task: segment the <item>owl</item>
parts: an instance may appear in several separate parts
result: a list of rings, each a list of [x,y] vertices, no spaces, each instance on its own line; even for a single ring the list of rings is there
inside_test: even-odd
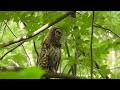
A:
[[[61,45],[60,40],[62,35],[62,31],[61,28],[57,27],[58,26],[53,26],[49,31],[42,44],[41,50],[40,52],[40,56],[38,60],[38,65],[44,69],[49,72],[56,73],[57,73],[57,72],[59,65],[61,57]]]

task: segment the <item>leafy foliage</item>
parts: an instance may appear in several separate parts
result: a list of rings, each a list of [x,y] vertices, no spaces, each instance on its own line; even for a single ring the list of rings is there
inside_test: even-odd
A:
[[[33,68],[28,68],[20,71],[18,72],[12,71],[0,72],[0,78],[3,79],[38,79],[42,77],[42,76],[45,72],[43,70],[36,67],[31,67]]]
[[[90,79],[90,35],[92,24],[92,11],[83,11],[81,12],[77,12],[76,14],[76,18],[69,16],[64,19],[58,23],[56,23],[56,25],[61,27],[62,28],[64,32],[61,40],[62,44],[62,51],[61,64],[59,70],[59,72],[68,73],[68,72],[73,65],[77,65],[76,68],[76,76],[83,76]],[[120,78],[120,77],[117,72],[119,71],[112,70],[109,68],[115,67],[119,67],[120,63],[119,62],[119,55],[120,46],[119,48],[120,39],[113,33],[119,34],[120,34],[120,12],[116,11],[95,11],[94,24],[95,25],[104,27],[113,31],[114,33],[104,29],[98,27],[94,27],[93,42],[92,44],[93,48],[93,60],[97,62],[98,63],[100,68],[98,70],[94,64],[93,74],[93,78],[103,78],[100,74],[101,72],[104,77],[108,75],[112,78]],[[54,20],[65,13],[65,11],[2,11],[0,14],[0,57],[1,57],[8,51],[17,45],[18,44],[11,45],[7,47],[3,48],[2,44],[21,36],[29,34],[35,31],[44,25]],[[0,78],[39,78],[43,75],[44,71],[35,68],[29,69],[32,66],[36,66],[37,56],[33,42],[35,41],[37,50],[39,54],[41,44],[48,30],[45,30],[45,31],[36,36],[29,39],[22,45],[17,48],[13,51],[8,54],[1,59],[0,66],[2,67],[17,66],[21,67],[25,67],[29,68],[19,72],[0,72]],[[66,42],[67,42],[68,48],[67,50],[65,43]],[[113,51],[118,54],[113,55],[112,52]],[[111,58],[112,56],[116,58]],[[72,72],[69,73],[72,74]]]

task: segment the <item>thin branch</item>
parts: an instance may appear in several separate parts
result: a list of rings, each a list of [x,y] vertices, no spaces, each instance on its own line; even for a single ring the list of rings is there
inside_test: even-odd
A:
[[[74,63],[73,68],[74,66],[74,74],[76,77],[77,69],[77,64]],[[74,59],[75,57],[75,61],[77,58],[77,53],[78,55],[77,50],[76,48]]]
[[[1,60],[9,53],[11,52],[24,43],[26,41],[20,41],[22,42],[15,47],[4,54],[0,59]]]
[[[14,37],[18,38],[17,37],[14,33],[10,28],[7,23],[7,22],[4,21],[6,25],[10,31],[14,36]],[[30,59],[23,45],[22,46],[22,47],[25,53],[29,60],[31,66],[31,64]]]
[[[66,49],[68,57],[70,57],[70,53],[68,47],[67,42],[65,42]],[[68,72],[68,74],[72,71],[73,76],[74,74],[73,67],[72,65]]]
[[[6,47],[15,43],[17,43],[21,41],[29,39],[37,35],[45,30],[51,26],[59,22],[65,18],[73,13],[74,13],[74,11],[70,11],[68,12],[54,20],[47,24],[46,24],[31,34],[26,35],[19,38],[17,38],[14,40],[8,42],[0,46]]]
[[[99,72],[100,67],[99,66],[97,63],[97,62],[94,61],[95,65],[95,66],[102,77],[105,78],[101,73],[102,72]]]
[[[34,48],[37,55],[38,58],[39,56],[38,51],[37,50],[35,41],[33,41]]]
[[[103,78],[108,79],[109,79],[108,75],[107,75],[104,77],[102,73],[99,71],[100,67],[96,61],[94,61],[95,65],[95,66],[97,69],[99,73]]]
[[[2,32],[1,43],[4,35],[4,34],[6,26],[6,24],[5,26],[3,25],[0,27],[4,26],[3,33]],[[5,22],[3,23],[5,24]]]
[[[91,78],[92,80],[93,74],[93,62],[92,49],[92,44],[93,40],[92,42],[93,38],[93,29],[94,17],[94,12],[93,10],[92,23],[91,33],[90,40],[90,66],[91,66],[90,70]]]
[[[71,74],[70,73],[72,70],[72,65],[68,72],[67,74]]]
[[[78,51],[81,51],[78,46],[78,44],[79,43],[75,42],[76,46],[74,47],[76,47],[74,57],[76,60],[78,57]],[[74,71],[73,69],[74,72],[75,77],[76,76],[77,70],[77,64],[75,64],[73,65]],[[75,41],[75,37],[72,35],[74,41]],[[80,38],[80,36],[76,38],[79,40]]]
[[[63,73],[68,65],[69,64],[66,64],[62,72]]]
[[[14,36],[14,37],[18,38],[17,37],[10,28],[7,23],[8,21],[5,22],[4,20],[5,25],[7,26],[10,31]]]
[[[36,65],[38,65],[39,55],[38,51],[37,50],[35,40],[33,40],[34,49],[37,55],[37,60]]]
[[[68,47],[67,42],[65,42],[66,49],[68,57],[70,57],[70,53]]]
[[[114,32],[110,29],[103,27],[100,25],[97,24],[92,26],[105,30],[109,31],[119,38],[120,38],[120,36]]]

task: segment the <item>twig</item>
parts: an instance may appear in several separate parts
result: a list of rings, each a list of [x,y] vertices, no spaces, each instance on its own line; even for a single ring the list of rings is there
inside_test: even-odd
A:
[[[7,23],[7,22],[4,21],[6,25],[10,31],[14,36],[14,37],[18,38],[17,37],[10,28]],[[30,59],[23,45],[22,46],[22,47],[25,53],[29,60],[31,66],[31,64]]]
[[[68,47],[67,42],[65,42],[66,49],[68,57],[70,57],[70,53]]]
[[[8,21],[5,22],[4,20],[4,22],[5,24],[13,35],[13,36],[17,38],[17,37],[10,28],[7,23]]]
[[[66,64],[62,72],[63,73],[68,65],[69,64]]]
[[[1,60],[9,53],[11,52],[18,47],[24,43],[26,41],[20,41],[22,42],[15,47],[4,54],[0,59]]]
[[[105,30],[109,31],[119,38],[120,38],[120,36],[114,32],[110,29],[103,27],[100,25],[97,24],[92,26]]]
[[[70,55],[68,47],[67,42],[65,42],[66,49],[68,57],[70,57]],[[69,69],[68,74],[71,72],[71,67],[70,70]]]
[[[35,41],[33,40],[34,49],[37,55],[37,60],[36,65],[38,65],[39,55],[38,51],[37,50]]]
[[[74,66],[74,74],[76,77],[77,69],[77,64],[74,63],[73,68]],[[78,55],[77,50],[76,48],[74,59],[75,57],[75,61],[77,58],[77,53]],[[76,47],[77,47],[77,46],[76,45]]]
[[[75,42],[76,46],[74,47],[76,47],[74,57],[76,59],[81,55],[78,55],[78,51],[81,51],[78,46],[78,44],[79,43]],[[74,64],[73,66],[74,70],[74,74],[76,77],[77,69],[77,64]],[[73,35],[72,35],[74,42],[75,40],[75,39]],[[80,38],[80,36],[76,38],[79,40]]]
[[[2,35],[1,40],[2,41],[4,34],[6,26],[7,25],[4,26],[3,24],[4,27]],[[4,24],[5,24],[5,23],[4,22]],[[2,26],[1,25],[1,27],[2,27]]]
[[[70,53],[68,47],[67,42],[65,42],[66,49],[68,57],[70,57]],[[68,72],[68,74],[72,71],[73,76],[74,74],[73,67],[72,65]]]
[[[39,56],[38,52],[36,48],[36,44],[34,40],[33,42],[34,48],[38,58]]]
[[[90,38],[90,68],[91,66],[90,70],[91,78],[92,80],[93,74],[93,61],[92,50],[92,46],[93,34],[93,29],[94,17],[94,12],[93,10],[92,22],[92,26]]]
[[[74,13],[74,11],[70,11],[68,12],[54,20],[47,24],[46,24],[31,34],[26,35],[19,38],[17,38],[14,40],[8,42],[0,46],[6,47],[15,43],[17,43],[21,41],[26,40],[35,36],[42,32],[46,29],[55,24],[62,20],[73,13]]]
[[[100,68],[97,62],[95,61],[94,60],[95,66],[100,74],[103,78],[108,79],[109,79],[109,78],[107,74],[105,77],[103,75],[99,70]]]

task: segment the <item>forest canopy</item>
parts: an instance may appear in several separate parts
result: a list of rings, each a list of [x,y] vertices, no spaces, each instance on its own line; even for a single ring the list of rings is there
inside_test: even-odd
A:
[[[119,67],[120,54],[119,50],[120,48],[119,43],[120,45],[120,12],[118,11],[1,11],[0,14],[0,79],[12,78],[13,79],[39,79],[43,77],[58,78],[63,78],[68,79],[66,78],[74,79],[72,78],[82,79],[86,78],[87,79],[113,79],[120,78],[119,72],[120,66]],[[60,39],[61,45],[61,59],[60,64],[58,69],[58,73],[48,73],[40,67],[36,66],[37,61],[41,47],[43,41],[48,32],[48,31],[53,25],[61,27],[63,31],[63,34],[61,40]]]

